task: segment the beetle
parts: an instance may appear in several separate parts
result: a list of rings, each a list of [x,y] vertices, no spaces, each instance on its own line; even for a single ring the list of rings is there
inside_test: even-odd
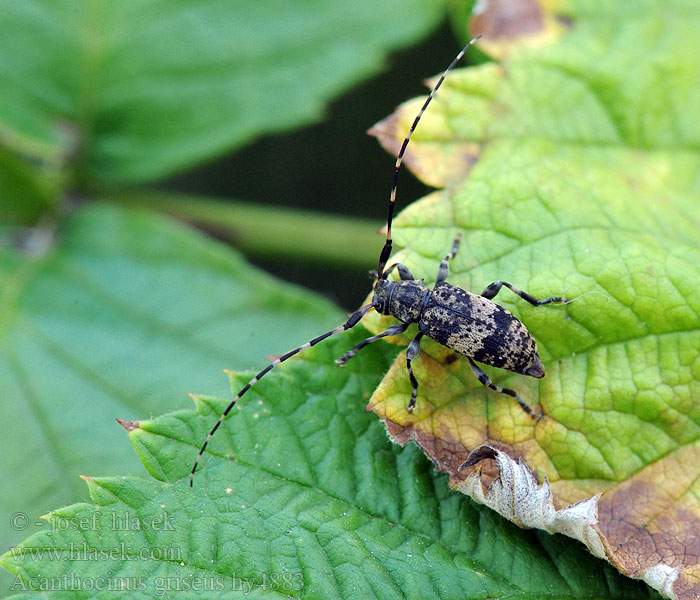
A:
[[[350,315],[345,323],[276,358],[246,384],[225,409],[207,436],[196,458],[190,474],[190,487],[195,473],[208,444],[229,413],[245,393],[272,369],[302,351],[334,335],[354,327],[372,309],[384,315],[391,315],[400,321],[383,332],[365,339],[335,361],[340,367],[367,345],[382,338],[402,334],[413,322],[418,325],[418,333],[410,343],[406,352],[406,365],[412,388],[408,411],[412,413],[415,407],[418,390],[418,382],[412,370],[412,361],[419,355],[421,337],[427,336],[467,358],[473,372],[481,384],[495,391],[512,396],[531,417],[536,418],[531,408],[512,390],[494,385],[488,376],[474,361],[541,379],[545,373],[534,338],[516,317],[492,301],[501,288],[505,287],[535,306],[556,302],[565,303],[569,301],[562,297],[554,297],[538,300],[505,281],[494,281],[479,296],[446,282],[449,271],[449,262],[457,252],[461,237],[455,238],[451,250],[440,263],[435,284],[432,290],[416,279],[405,265],[396,263],[386,268],[392,249],[391,228],[395,206],[398,177],[407,146],[423,114],[448,74],[480,36],[476,36],[462,49],[444,72],[428,96],[406,135],[396,159],[390,194],[385,243],[380,254],[373,294],[371,302]],[[396,269],[399,280],[390,280],[389,276]]]
[[[536,342],[525,326],[507,310],[491,301],[504,286],[533,305],[538,306],[555,302],[564,303],[569,301],[561,296],[538,300],[505,281],[492,282],[479,296],[446,282],[449,270],[449,262],[456,254],[462,236],[455,238],[451,252],[441,261],[433,290],[428,289],[421,280],[417,280],[405,265],[398,263],[393,265],[378,278],[370,307],[381,314],[393,316],[402,323],[391,326],[384,332],[364,340],[335,362],[342,367],[359,349],[381,338],[401,334],[413,323],[417,323],[419,332],[410,343],[406,352],[406,365],[413,392],[407,410],[412,413],[416,402],[418,386],[411,363],[419,354],[421,337],[427,336],[457,353],[466,357],[474,374],[483,386],[514,397],[526,413],[535,418],[531,408],[512,390],[494,385],[488,376],[474,361],[541,379],[545,372],[537,350]],[[394,269],[398,270],[400,281],[391,281],[386,278]]]

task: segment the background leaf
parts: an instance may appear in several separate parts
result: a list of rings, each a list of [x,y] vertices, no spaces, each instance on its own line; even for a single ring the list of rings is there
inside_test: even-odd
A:
[[[3,419],[11,424],[2,443],[4,487],[0,502],[7,515],[19,515],[20,523],[7,518],[0,528],[1,537],[8,546],[33,529],[38,515],[83,493],[75,476],[82,472],[129,473],[137,466],[132,453],[117,441],[121,431],[113,418],[137,419],[182,405],[190,391],[222,392],[221,367],[247,368],[264,364],[266,354],[283,351],[340,322],[343,312],[324,301],[248,269],[235,255],[154,217],[130,211],[82,208],[77,199],[94,202],[106,186],[120,200],[127,194],[123,184],[161,177],[242,144],[266,132],[285,130],[320,118],[329,100],[380,69],[389,50],[405,45],[434,28],[443,13],[442,1],[425,5],[387,1],[351,7],[331,2],[264,3],[191,1],[168,2],[5,1],[0,31],[0,279],[0,373]]]
[[[5,227],[9,225],[28,225],[36,222],[43,216],[51,213],[56,202],[59,181],[38,171],[0,146],[0,199],[8,199],[15,198],[19,200],[12,202],[0,202],[0,216]]]
[[[141,423],[129,434],[150,468],[168,484],[134,478],[88,479],[93,504],[79,504],[53,512],[48,518],[56,530],[39,533],[2,558],[3,565],[21,578],[16,585],[36,585],[44,579],[70,577],[82,584],[102,575],[106,583],[139,582],[146,597],[164,589],[183,589],[197,579],[201,585],[235,587],[242,597],[250,584],[261,597],[266,592],[302,598],[374,597],[379,598],[481,598],[488,597],[573,599],[652,598],[648,588],[625,580],[565,538],[518,529],[463,496],[449,492],[445,475],[438,475],[417,449],[391,446],[376,418],[361,411],[363,401],[375,386],[388,363],[387,347],[369,347],[342,370],[334,366],[333,359],[364,336],[362,330],[321,345],[288,362],[264,379],[231,415],[211,444],[212,453],[190,489],[185,478],[201,440],[228,400],[199,399],[199,412],[181,411]],[[72,561],[66,552],[70,547],[129,553],[133,560]],[[123,531],[114,525],[136,519],[160,525],[139,531]],[[49,551],[57,550],[67,560],[48,560]],[[248,377],[232,378],[236,390]]]
[[[228,388],[221,370],[234,365],[262,366],[267,362],[264,355],[286,350],[343,321],[343,313],[326,301],[250,268],[235,253],[190,231],[152,215],[98,206],[84,210],[63,224],[53,249],[46,255],[32,259],[6,252],[0,256],[0,375],[3,396],[0,419],[8,425],[0,443],[4,484],[0,496],[3,514],[26,513],[25,528],[51,507],[66,503],[84,493],[77,475],[86,473],[125,474],[138,470],[138,463],[123,442],[123,432],[114,418],[135,419],[189,405],[188,392],[224,393]],[[8,518],[1,523],[3,542],[9,546],[27,532]]]
[[[242,144],[265,132],[284,130],[320,118],[326,101],[379,69],[385,50],[404,44],[432,28],[442,15],[442,2],[381,0],[340,3],[330,0],[288,3],[278,0],[261,3],[216,1],[98,2],[63,0],[12,0],[4,4],[4,16],[0,29],[0,87],[0,132],[3,142],[18,152],[59,165],[79,153],[78,176],[93,182],[136,182],[162,176]]]

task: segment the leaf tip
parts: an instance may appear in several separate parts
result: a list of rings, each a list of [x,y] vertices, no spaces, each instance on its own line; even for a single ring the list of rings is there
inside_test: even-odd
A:
[[[550,43],[560,34],[571,27],[571,22],[547,10],[535,0],[487,0],[478,4],[469,21],[469,29],[472,33],[481,35],[482,39],[479,45],[483,51],[499,59],[505,58],[520,46],[536,46]]]
[[[458,468],[458,472],[475,465],[480,462],[486,459],[495,459],[497,456],[497,451],[493,448],[486,445],[482,445],[470,453],[468,457]]]
[[[135,429],[140,428],[140,421],[130,421],[124,420],[120,418],[116,418],[116,421],[129,433]]]
[[[198,411],[202,404],[203,396],[199,394],[193,393],[188,393],[188,395],[192,400],[194,404]]]

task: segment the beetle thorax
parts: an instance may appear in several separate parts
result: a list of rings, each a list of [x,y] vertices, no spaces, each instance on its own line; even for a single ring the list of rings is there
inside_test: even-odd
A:
[[[419,280],[400,281],[393,281],[379,280],[376,285],[373,300],[373,306],[379,313],[392,316],[405,323],[418,322],[430,292],[430,290]]]

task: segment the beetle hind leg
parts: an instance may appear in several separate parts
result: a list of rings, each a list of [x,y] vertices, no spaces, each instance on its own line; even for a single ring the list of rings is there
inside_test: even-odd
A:
[[[479,367],[476,364],[472,359],[468,357],[469,362],[473,372],[476,377],[481,384],[497,392],[505,394],[515,398],[515,399],[523,410],[534,419],[538,418],[529,406],[518,396],[516,392],[510,389],[501,387],[494,385],[486,373]]]
[[[409,345],[406,352],[406,361],[407,369],[412,387],[412,393],[407,412],[412,413],[415,407],[418,389],[418,382],[413,372],[411,362],[418,356],[420,349],[420,341],[424,334],[420,331],[413,339]]]

